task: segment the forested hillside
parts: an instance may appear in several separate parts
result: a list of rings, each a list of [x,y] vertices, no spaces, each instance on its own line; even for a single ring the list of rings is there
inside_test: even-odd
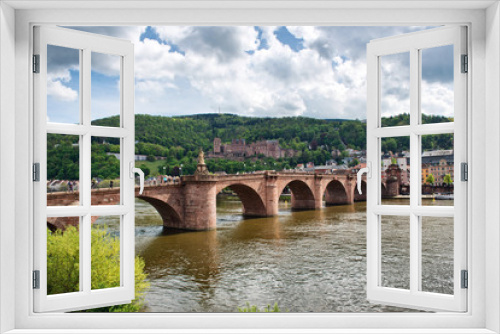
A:
[[[222,159],[207,159],[207,165],[211,171],[225,171],[229,173],[255,170],[293,168],[298,163],[314,162],[317,166],[332,158],[331,150],[339,150],[345,157],[347,148],[362,150],[366,148],[366,123],[358,120],[323,120],[301,117],[269,118],[248,117],[226,114],[204,114],[191,116],[171,117],[144,115],[135,115],[136,141],[136,153],[149,156],[148,160],[153,161],[158,157],[166,157],[157,165],[157,170],[147,170],[150,174],[163,173],[171,173],[174,167],[183,165],[183,174],[189,174],[195,171],[198,152],[200,147],[206,152],[213,150],[213,139],[218,136],[225,144],[236,138],[244,138],[248,144],[263,139],[278,139],[282,148],[289,148],[299,151],[296,157],[276,160],[272,158],[249,159],[245,162]],[[78,151],[78,136],[48,135],[48,179],[78,179],[77,161],[79,156]],[[119,159],[106,153],[119,153],[119,140],[107,138],[92,138],[92,176],[105,179],[117,177],[119,169]],[[426,136],[424,146],[436,149],[452,149],[452,134],[444,136]],[[408,149],[408,138],[395,138],[384,142],[383,150],[399,151]],[[408,114],[383,119],[384,126],[394,126],[407,124]],[[119,126],[118,116],[93,121],[93,125],[108,126]],[[423,121],[427,123],[446,122],[451,120],[441,117],[423,115]]]
[[[157,145],[169,149],[183,148],[186,152],[193,151],[198,151],[201,146],[205,151],[212,150],[213,141],[215,137],[221,138],[222,142],[230,142],[234,138],[244,138],[249,143],[264,139],[278,139],[282,148],[291,148],[300,150],[308,146],[307,144],[316,141],[317,146],[326,145],[330,148],[345,149],[345,142],[349,142],[349,147],[362,150],[366,144],[366,135],[365,124],[359,121],[321,120],[302,117],[268,118],[246,117],[228,114],[203,114],[198,115],[179,117],[169,117],[145,115],[136,115],[135,121],[136,139],[139,143]],[[148,145],[137,145],[137,153],[144,154],[162,155],[160,151],[154,153],[161,148]],[[96,125],[118,126],[119,117],[112,117],[92,122]]]

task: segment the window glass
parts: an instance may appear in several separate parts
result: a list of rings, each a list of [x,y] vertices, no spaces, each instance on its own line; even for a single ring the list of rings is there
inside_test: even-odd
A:
[[[381,233],[381,279],[380,286],[387,287],[406,289],[410,289],[410,226],[409,217],[405,216],[382,216],[380,225]]]
[[[409,63],[410,55],[408,51],[403,53],[381,56],[380,59],[380,93],[381,127],[398,126],[410,125],[410,74]]]
[[[410,136],[403,137],[399,137],[381,138],[381,145],[381,204],[386,205],[410,205]]]
[[[421,283],[421,287],[422,291],[447,294],[453,294],[453,287],[454,257],[453,253],[454,249],[454,219],[450,217],[421,217],[421,238],[422,242],[421,269],[422,274]]]
[[[421,136],[422,146],[422,158],[421,156],[422,167],[421,171],[422,177],[422,205],[430,205],[453,206],[454,200],[454,182],[455,178],[454,157],[454,134],[440,134],[438,135],[427,135]]]
[[[121,257],[120,259],[121,249],[120,235],[121,229],[121,216],[92,216],[91,243],[91,266],[92,276],[91,280],[92,290],[111,288],[120,286],[121,270]]]
[[[91,117],[93,125],[119,127],[120,125],[121,104],[120,99],[121,83],[120,79],[121,63],[121,57],[116,55],[112,55],[95,52],[91,53]]]
[[[421,50],[421,68],[422,72],[421,89],[421,123],[424,124],[448,122],[453,122],[454,118],[454,72],[453,45],[444,46],[426,49]]]
[[[51,134],[47,134],[47,206],[71,206],[80,205],[80,193],[79,188],[80,174],[80,143],[79,136],[73,135]]]
[[[80,291],[80,243],[81,217],[47,217],[47,295],[70,293]]]
[[[80,110],[80,50],[64,47],[52,45],[47,45],[47,122],[77,124],[81,123]]]
[[[120,139],[116,138],[102,137],[92,137],[91,143],[91,183],[92,205],[115,205],[120,204],[120,173],[121,169],[120,160]]]

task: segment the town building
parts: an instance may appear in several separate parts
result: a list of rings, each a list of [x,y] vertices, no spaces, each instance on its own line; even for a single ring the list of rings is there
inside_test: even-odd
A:
[[[422,178],[425,183],[426,176],[424,179],[424,164],[427,171],[427,175],[431,174],[434,176],[435,183],[440,184],[444,182],[444,177],[448,174],[450,175],[452,180],[454,181],[454,150],[436,150],[434,151],[427,151],[422,153]]]
[[[428,176],[433,175],[435,184],[441,184],[444,182],[444,178],[448,173],[454,181],[454,159],[453,150],[434,150],[432,151],[426,151],[422,153],[421,160],[422,165],[421,172],[421,176],[422,184],[425,184]],[[399,156],[395,157],[395,156],[386,155],[382,157],[381,171],[382,177],[382,182],[385,182],[387,176],[385,171],[395,162],[401,170],[401,182],[404,184],[409,184],[410,180],[410,160],[408,152],[402,152]]]

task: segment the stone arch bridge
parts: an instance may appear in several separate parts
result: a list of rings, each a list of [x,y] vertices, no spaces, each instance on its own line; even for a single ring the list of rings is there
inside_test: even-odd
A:
[[[143,194],[139,195],[136,187],[136,197],[148,202],[160,213],[165,227],[188,230],[207,230],[216,228],[216,195],[228,187],[238,195],[244,207],[243,212],[244,216],[253,217],[265,217],[278,215],[279,197],[287,186],[291,193],[291,209],[313,210],[322,208],[324,198],[326,205],[340,205],[351,204],[355,201],[366,200],[366,181],[364,176],[362,183],[362,196],[357,192],[356,175],[349,174],[345,175],[289,173],[267,171],[263,173],[235,175],[201,175],[183,176],[181,184],[169,185],[148,186],[144,188]],[[115,205],[119,200],[120,188],[102,189],[92,191],[92,205]],[[56,193],[48,194],[48,205],[69,205],[78,201],[78,192],[72,193]],[[48,221],[53,228],[64,228],[64,222]]]

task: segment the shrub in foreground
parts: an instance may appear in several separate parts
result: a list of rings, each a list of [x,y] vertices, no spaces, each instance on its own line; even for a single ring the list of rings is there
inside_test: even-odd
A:
[[[59,230],[52,232],[47,230],[47,295],[79,291],[79,241],[80,237],[78,228],[70,226],[63,232]],[[106,227],[94,225],[92,229],[91,242],[91,256],[92,266],[91,281],[92,289],[101,289],[119,286],[120,280],[120,239],[110,234]],[[118,305],[87,310],[85,312],[138,312],[144,304],[144,296],[150,285],[144,272],[145,261],[138,255],[135,259],[135,299],[129,304]]]

